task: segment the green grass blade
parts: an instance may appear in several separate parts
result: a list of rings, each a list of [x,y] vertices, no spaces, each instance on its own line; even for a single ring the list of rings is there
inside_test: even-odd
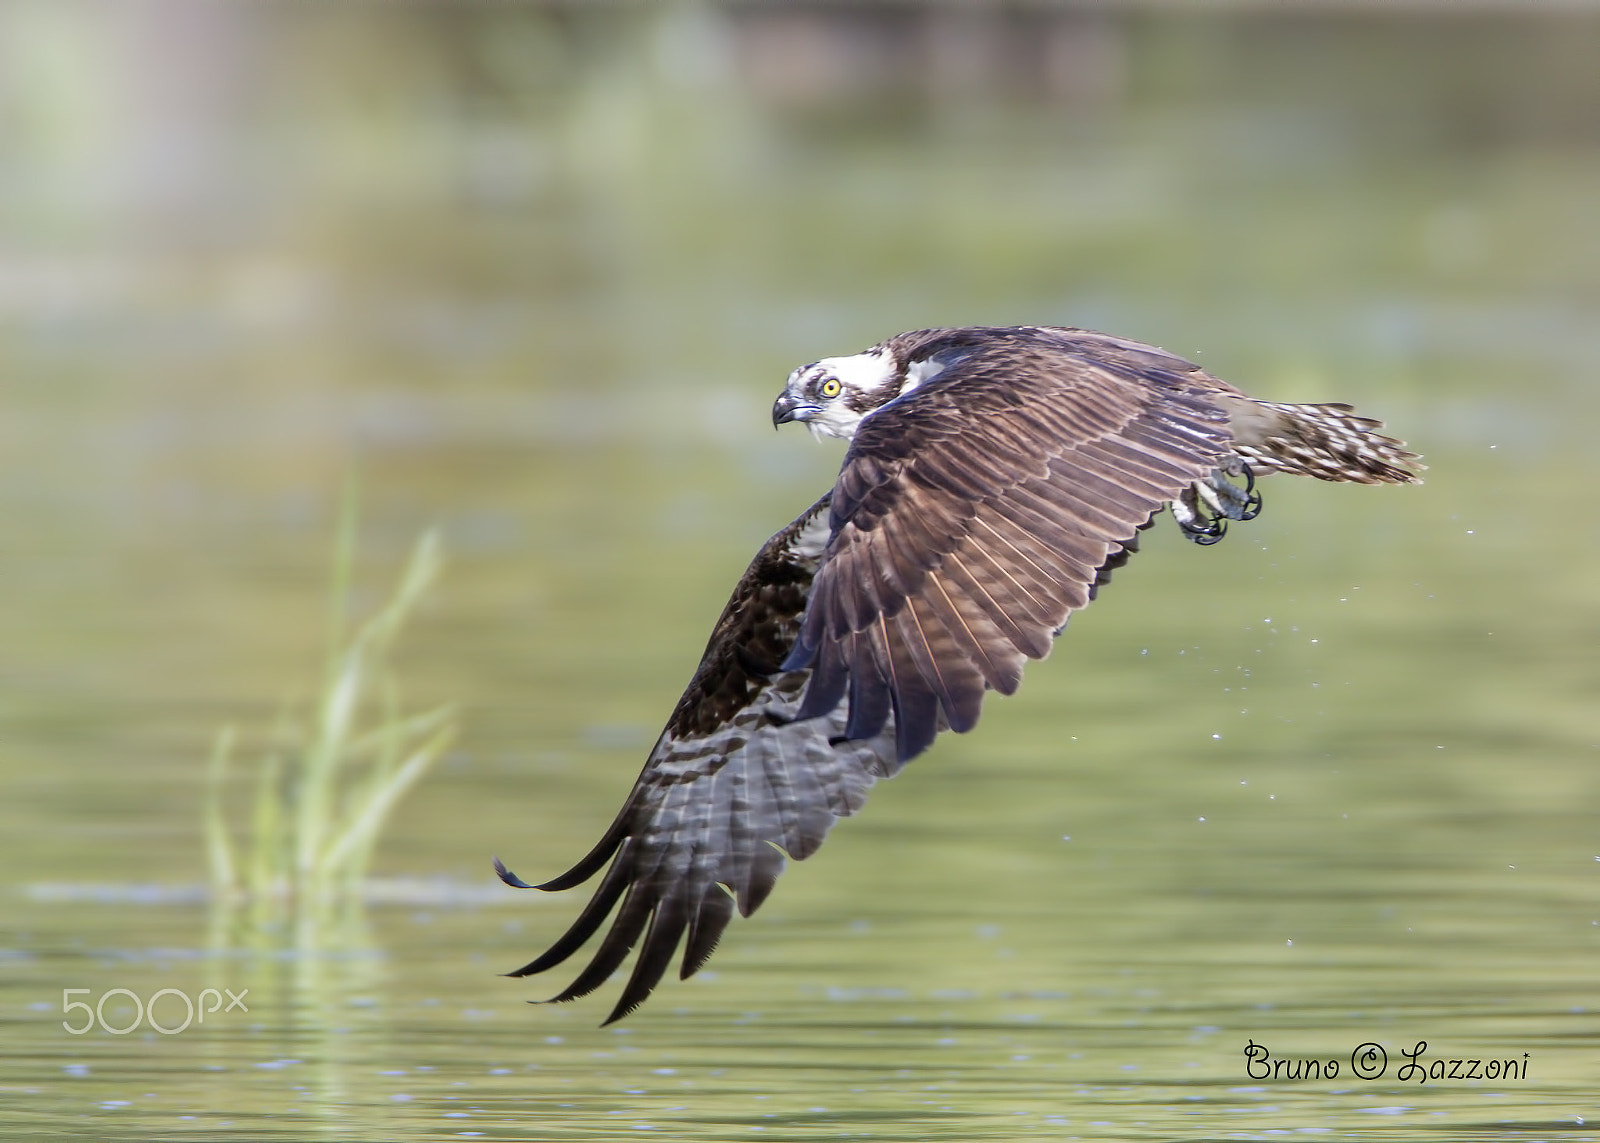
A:
[[[413,752],[381,786],[371,789],[355,811],[351,820],[341,835],[322,856],[320,866],[331,871],[339,870],[353,854],[370,847],[383,823],[396,804],[421,778],[448,747],[455,735],[454,725],[443,727]]]
[[[233,725],[226,725],[217,733],[208,767],[208,781],[204,815],[204,824],[211,884],[215,895],[225,898],[236,895],[239,889],[238,876],[223,806],[223,797],[228,766],[235,740],[235,731]]]

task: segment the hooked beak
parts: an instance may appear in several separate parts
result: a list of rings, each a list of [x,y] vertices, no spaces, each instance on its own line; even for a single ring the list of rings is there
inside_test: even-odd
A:
[[[778,397],[773,406],[772,413],[773,424],[775,428],[792,421],[806,421],[819,410],[819,406],[805,402],[787,390]]]

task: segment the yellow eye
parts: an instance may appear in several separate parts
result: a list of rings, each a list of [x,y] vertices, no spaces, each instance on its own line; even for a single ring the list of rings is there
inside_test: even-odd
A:
[[[824,398],[832,398],[836,397],[840,394],[842,387],[840,382],[837,378],[829,377],[821,384],[819,391]]]

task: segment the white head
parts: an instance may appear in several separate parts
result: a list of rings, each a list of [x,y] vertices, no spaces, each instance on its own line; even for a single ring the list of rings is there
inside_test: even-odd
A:
[[[825,358],[796,369],[790,374],[783,392],[774,404],[773,417],[775,426],[791,421],[804,421],[815,435],[851,439],[863,417],[894,396],[894,391],[885,391],[894,381],[896,365],[893,357],[880,346],[852,356]]]
[[[774,426],[793,421],[804,421],[815,435],[852,439],[863,418],[924,382],[945,366],[943,360],[909,357],[901,352],[909,335],[903,335],[855,355],[825,358],[793,370],[773,408]]]

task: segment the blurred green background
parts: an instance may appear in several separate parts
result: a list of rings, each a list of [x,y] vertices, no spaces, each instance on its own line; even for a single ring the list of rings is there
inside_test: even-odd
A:
[[[650,1126],[695,1138],[1198,1137],[1277,1130],[1337,1131],[1345,1138],[1582,1138],[1596,1071],[1600,552],[1592,490],[1600,479],[1600,15],[1585,6],[779,3],[357,5],[17,2],[0,5],[0,746],[8,1129],[94,1137],[604,1137]],[[552,940],[579,905],[499,888],[489,854],[536,880],[568,866],[610,820],[749,554],[828,486],[839,450],[768,426],[769,405],[791,367],[928,324],[1081,324],[1164,345],[1263,398],[1353,401],[1428,456],[1425,487],[1368,489],[1269,481],[1263,518],[1199,552],[1166,528],[974,735],[941,741],[730,933],[706,978],[667,986],[621,1030],[593,1030],[609,1002],[526,1009],[565,983],[496,980]],[[420,531],[440,527],[449,566],[400,648],[401,680],[417,705],[461,704],[460,742],[393,820],[378,854],[392,904],[373,906],[373,939],[315,978],[207,946],[201,806],[211,736],[231,721],[254,754],[282,704],[315,691],[339,488],[356,470],[363,500],[354,607],[375,607]],[[1529,1079],[1512,1084],[1252,1083],[1240,1054],[1249,1036],[1284,1054],[1346,1057],[1359,1042],[1534,1059]],[[63,1032],[62,988],[154,990],[251,985],[252,1016],[168,1036]]]

